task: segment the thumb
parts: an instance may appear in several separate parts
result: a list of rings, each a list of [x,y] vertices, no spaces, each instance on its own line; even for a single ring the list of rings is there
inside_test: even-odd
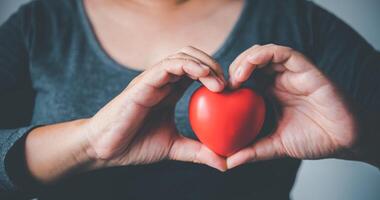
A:
[[[169,154],[169,159],[181,161],[198,163],[205,164],[209,166],[217,169],[221,171],[226,171],[227,168],[225,158],[218,155],[206,147],[206,146],[199,142],[182,136],[178,136],[174,141],[170,149]]]
[[[250,146],[247,147],[235,153],[227,158],[227,168],[230,169],[248,162],[253,162],[274,159],[284,157],[286,156],[286,154],[280,138],[275,136],[275,133],[274,135],[268,136],[261,139],[256,142]]]

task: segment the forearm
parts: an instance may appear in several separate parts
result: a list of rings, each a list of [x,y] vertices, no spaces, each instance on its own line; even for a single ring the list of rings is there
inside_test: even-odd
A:
[[[30,132],[26,138],[25,145],[25,156],[27,168],[35,179],[43,184],[48,184],[59,180],[64,177],[70,176],[70,175],[93,169],[98,167],[97,162],[91,157],[91,153],[87,139],[85,134],[84,123],[86,123],[86,119],[79,120],[52,125],[37,128]]]

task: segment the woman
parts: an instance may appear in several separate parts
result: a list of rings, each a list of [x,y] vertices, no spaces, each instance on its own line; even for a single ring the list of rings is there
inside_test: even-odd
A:
[[[61,197],[66,199],[79,198],[168,199],[287,199],[301,159],[316,159],[330,157],[364,161],[379,166],[378,145],[379,134],[374,130],[375,116],[380,110],[379,74],[380,55],[358,35],[335,17],[311,3],[302,1],[250,0],[215,0],[211,1],[191,0],[180,1],[174,0],[147,1],[143,0],[39,0],[25,5],[0,28],[0,67],[2,118],[1,141],[1,188],[9,194],[25,194],[55,199]],[[275,124],[271,114],[259,140],[227,158],[217,155],[195,139],[188,122],[187,107],[189,98],[194,90],[202,84],[212,91],[219,92],[228,87],[233,89],[253,82],[264,89],[267,97],[277,102],[279,118]],[[268,102],[269,110],[274,108]]]

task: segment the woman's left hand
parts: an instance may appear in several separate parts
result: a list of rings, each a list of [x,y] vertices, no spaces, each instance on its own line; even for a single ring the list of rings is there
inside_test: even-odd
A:
[[[315,159],[329,157],[338,157],[350,151],[357,140],[357,135],[356,126],[353,115],[350,111],[348,106],[336,87],[316,66],[300,53],[287,47],[275,45],[269,45],[261,46],[257,45],[242,53],[230,66],[230,84],[232,88],[236,88],[248,79],[255,69],[261,68],[265,71],[274,72],[275,76],[273,84],[269,89],[270,93],[278,102],[281,108],[281,113],[276,130],[271,135],[258,140],[251,145],[241,150],[227,158],[227,165],[229,169],[248,162],[257,161],[285,157],[289,157],[301,159]]]

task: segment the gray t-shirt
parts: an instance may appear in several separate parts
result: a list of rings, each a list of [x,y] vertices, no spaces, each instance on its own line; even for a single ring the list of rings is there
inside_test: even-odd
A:
[[[15,191],[19,194],[26,191],[33,193],[40,188],[28,175],[24,165],[23,148],[24,137],[33,127],[93,116],[98,110],[123,90],[139,72],[121,65],[111,58],[100,45],[93,31],[80,0],[38,0],[21,7],[0,29],[0,189],[7,192]],[[247,0],[237,23],[225,42],[213,56],[227,72],[229,64],[242,52],[255,44],[274,43],[292,47],[308,56],[348,96],[359,109],[359,115],[365,116],[367,110],[380,111],[379,82],[380,55],[356,33],[334,16],[309,2],[297,0]],[[221,173],[206,166],[172,161],[166,161],[156,164],[107,169],[73,177],[53,191],[67,199],[71,199],[81,194],[83,199],[89,197],[93,198],[105,195],[128,197],[132,199],[253,199],[287,199],[295,178],[300,161],[295,159],[282,159],[245,165],[225,173]],[[192,92],[200,85],[196,81],[186,92],[176,106],[175,118],[177,127],[184,135],[195,138],[188,121],[187,104]],[[274,116],[269,115],[262,135],[268,134],[273,127]],[[261,73],[257,73],[247,82],[250,87],[256,78]],[[58,145],[60,141],[50,141]]]

